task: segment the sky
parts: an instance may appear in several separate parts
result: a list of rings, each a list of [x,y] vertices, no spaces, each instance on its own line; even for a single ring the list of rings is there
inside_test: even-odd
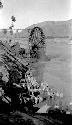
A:
[[[0,0],[3,4],[3,8],[1,9],[0,10],[0,29],[3,28],[8,28],[11,24],[11,16],[14,15],[16,17],[15,28],[22,28],[22,29],[27,27],[33,24],[34,24],[45,21],[65,21],[71,19],[72,19],[72,0]]]

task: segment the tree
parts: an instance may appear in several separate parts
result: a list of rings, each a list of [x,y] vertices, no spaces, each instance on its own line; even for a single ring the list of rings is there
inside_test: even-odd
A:
[[[0,2],[0,9],[4,8],[3,7],[3,5],[1,1]]]
[[[10,32],[11,36],[13,33],[14,21],[15,23],[16,19],[15,16],[11,16],[12,23],[10,27],[9,26]]]

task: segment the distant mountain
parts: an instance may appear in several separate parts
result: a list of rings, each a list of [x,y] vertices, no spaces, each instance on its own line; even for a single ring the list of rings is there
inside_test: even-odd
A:
[[[57,37],[55,38],[62,37],[71,37],[72,35],[72,18],[71,20],[65,21],[47,21],[36,24],[34,24],[26,28],[27,29],[22,29],[22,31],[21,32],[17,32],[21,30],[21,29],[16,31],[16,33],[14,33],[13,37],[19,37],[24,38],[28,38],[29,34],[29,32],[33,27],[38,26],[42,28],[47,39],[48,38],[52,38],[55,37],[53,38]],[[4,36],[3,37],[11,36],[9,33],[8,31],[6,36],[6,33],[5,36],[3,32],[0,32],[0,37]]]

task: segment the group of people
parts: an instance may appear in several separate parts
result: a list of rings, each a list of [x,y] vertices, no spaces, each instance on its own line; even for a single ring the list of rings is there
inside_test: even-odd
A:
[[[25,73],[25,78],[20,80],[20,83],[13,83],[10,87],[10,84],[7,89],[7,86],[8,82],[6,85],[5,91],[4,89],[5,94],[7,93],[11,99],[14,105],[14,107],[16,102],[16,107],[20,105],[17,104],[25,104],[29,102],[30,101],[32,102],[32,106],[33,105],[37,104],[47,99],[49,99],[53,101],[58,97],[59,98],[63,98],[63,94],[61,92],[60,95],[57,91],[53,92],[53,90],[49,87],[48,83],[44,81],[45,82],[39,83],[37,82],[35,78],[34,78],[32,73],[30,69]],[[5,70],[6,69],[2,69],[2,72],[4,75],[2,79],[4,82],[6,78],[7,81],[9,77],[8,71],[7,73]],[[1,96],[1,92],[0,94]]]
[[[31,93],[32,94],[31,97],[32,98],[35,100],[35,104],[36,104],[44,100],[45,99],[52,99],[54,101],[59,98],[63,98],[63,93],[59,93],[58,91],[53,91],[52,87],[51,89],[47,82],[45,82],[45,81],[41,83],[37,83],[36,79],[34,78],[31,71],[28,71],[26,74],[25,78],[26,78],[27,85],[28,89]]]

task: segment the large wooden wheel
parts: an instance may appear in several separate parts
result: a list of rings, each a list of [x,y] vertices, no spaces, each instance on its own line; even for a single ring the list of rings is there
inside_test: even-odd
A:
[[[40,50],[42,48],[44,48],[45,40],[44,42],[45,37],[43,31],[40,27],[34,27],[31,31],[29,38],[30,52],[30,56],[33,58],[39,58]]]
[[[29,38],[29,43],[33,46],[35,44],[39,46],[40,44],[43,45],[45,44],[44,39],[45,37],[43,31],[40,27],[34,27],[31,31]]]

